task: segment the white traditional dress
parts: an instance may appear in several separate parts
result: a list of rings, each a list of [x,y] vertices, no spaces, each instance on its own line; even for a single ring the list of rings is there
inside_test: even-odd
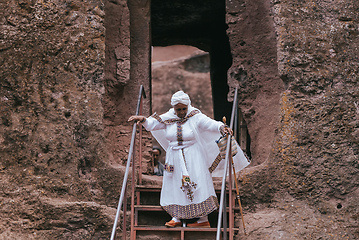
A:
[[[190,219],[205,216],[212,212],[218,208],[218,201],[214,190],[212,178],[212,172],[215,167],[219,174],[224,173],[221,170],[221,165],[225,161],[219,162],[217,157],[219,152],[218,147],[215,141],[221,136],[220,129],[223,123],[214,120],[201,113],[199,110],[189,105],[186,117],[182,118],[177,117],[173,108],[166,113],[159,116],[155,113],[143,123],[146,130],[151,131],[156,139],[166,151],[166,158],[160,202],[161,206],[173,217],[180,219]],[[240,150],[240,161],[236,160],[237,172],[249,164],[246,158]],[[214,167],[212,163],[217,161]]]

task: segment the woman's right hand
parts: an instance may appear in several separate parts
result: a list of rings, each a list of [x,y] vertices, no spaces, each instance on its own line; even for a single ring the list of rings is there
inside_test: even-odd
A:
[[[136,124],[143,123],[146,119],[146,117],[144,116],[135,115],[131,116],[128,120],[128,122],[135,121],[138,123]]]

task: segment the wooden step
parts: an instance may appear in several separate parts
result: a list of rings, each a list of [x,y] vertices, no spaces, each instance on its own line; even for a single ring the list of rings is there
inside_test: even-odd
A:
[[[157,234],[161,235],[162,239],[173,239],[184,240],[190,239],[203,240],[214,239],[217,231],[216,227],[218,218],[218,209],[210,214],[208,215],[208,219],[212,227],[213,228],[193,228],[183,227],[169,228],[163,225],[165,222],[170,220],[171,218],[165,210],[159,205],[160,199],[161,186],[157,185],[147,185],[137,185],[135,188],[137,199],[137,205],[133,206],[135,219],[132,231],[133,231],[134,236],[138,236],[142,240],[147,239],[148,235],[154,236]],[[239,228],[232,228],[231,233],[228,227],[226,231],[228,238],[226,239],[231,239],[239,230]],[[230,224],[230,216],[235,217],[230,213],[228,205],[226,209],[229,214],[227,214],[227,224]],[[220,188],[219,183],[215,189],[218,199],[222,189]],[[233,204],[232,213],[239,212],[240,209]],[[232,197],[233,203],[236,195],[236,191],[233,187],[232,192]],[[226,192],[227,197],[226,201],[229,201],[229,191],[227,187]],[[192,223],[197,219],[188,219],[186,223]],[[233,219],[231,224],[234,224]],[[224,231],[222,227],[221,231]]]
[[[160,192],[161,190],[161,186],[153,185],[136,185],[136,189],[137,191],[146,192]]]
[[[136,226],[133,228],[137,231],[167,231],[177,232],[181,231],[192,232],[216,232],[217,230],[217,228],[216,227],[206,228],[195,228],[183,227],[179,227],[171,228],[163,226]],[[237,228],[233,228],[234,231],[238,231],[241,229]],[[222,227],[221,229],[222,233],[224,230]],[[227,230],[228,232],[228,229]]]
[[[136,212],[136,210],[139,211],[164,211],[162,207],[161,206],[147,205],[135,205],[134,207]]]
[[[164,211],[162,207],[161,206],[149,205],[136,205],[134,207],[136,212],[137,211]],[[238,207],[233,207],[233,210],[240,210],[240,208]],[[229,207],[227,207],[227,212],[229,211]],[[218,208],[217,210],[214,212],[218,212]]]
[[[192,239],[201,240],[216,239],[217,228],[192,228],[184,227],[168,228],[164,226],[153,227],[147,226],[138,226],[133,228],[137,239],[148,239],[148,236],[162,236],[158,239],[170,239],[187,240]],[[226,231],[227,239],[239,232],[239,228],[234,228],[230,233],[228,227]],[[221,228],[221,240],[223,233],[225,229]]]
[[[159,186],[153,185],[137,185],[136,190],[135,188],[137,198],[138,200],[137,205],[141,204],[144,205],[159,205],[160,203],[160,197],[161,189]],[[220,189],[216,189],[215,191],[219,201],[220,198],[220,193],[221,193]],[[229,192],[227,188],[226,195],[227,200],[228,198],[229,196]],[[232,195],[233,199],[236,195],[236,194],[233,189]],[[228,199],[226,203],[228,204]]]
[[[156,227],[154,226],[161,227],[159,226],[164,226],[164,223],[170,220],[171,218],[168,214],[161,206],[147,205],[135,205],[134,207],[135,221],[134,226],[150,225]],[[211,224],[212,225],[217,223],[218,215],[219,212],[218,209],[208,215],[208,218]],[[195,222],[196,218],[192,219],[189,219],[185,222],[190,223]],[[239,207],[233,208],[233,212],[239,212]],[[227,219],[229,216],[229,207],[227,207]]]
[[[145,192],[160,192],[161,190],[161,186],[151,185],[136,185],[136,191]],[[221,188],[215,188],[215,191],[216,193],[220,193],[221,192]],[[236,192],[236,189],[234,188],[232,188],[232,192]],[[228,187],[226,190],[227,194],[228,192]]]

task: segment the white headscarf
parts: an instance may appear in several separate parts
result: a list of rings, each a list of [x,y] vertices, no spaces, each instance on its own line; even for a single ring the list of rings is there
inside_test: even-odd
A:
[[[189,104],[190,106],[191,102],[189,95],[183,92],[183,91],[180,91],[176,92],[176,93],[172,95],[171,101],[171,105],[174,106],[180,103],[181,103],[188,106]]]

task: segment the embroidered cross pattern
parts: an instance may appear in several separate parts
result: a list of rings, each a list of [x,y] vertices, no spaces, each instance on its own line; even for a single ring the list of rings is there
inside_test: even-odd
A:
[[[174,170],[174,166],[172,165],[165,164],[164,168],[165,170],[166,171],[170,173],[172,173]]]
[[[191,181],[188,181],[184,182],[183,180],[183,183],[181,187],[180,187],[183,192],[186,193],[188,199],[192,202],[194,198],[194,194],[192,189],[196,189],[197,188],[197,184]],[[187,179],[185,180],[190,180],[190,179],[187,175],[186,177]]]
[[[177,123],[177,139],[179,147],[181,145],[183,145],[183,139],[182,128],[182,124],[184,123],[178,122]]]

